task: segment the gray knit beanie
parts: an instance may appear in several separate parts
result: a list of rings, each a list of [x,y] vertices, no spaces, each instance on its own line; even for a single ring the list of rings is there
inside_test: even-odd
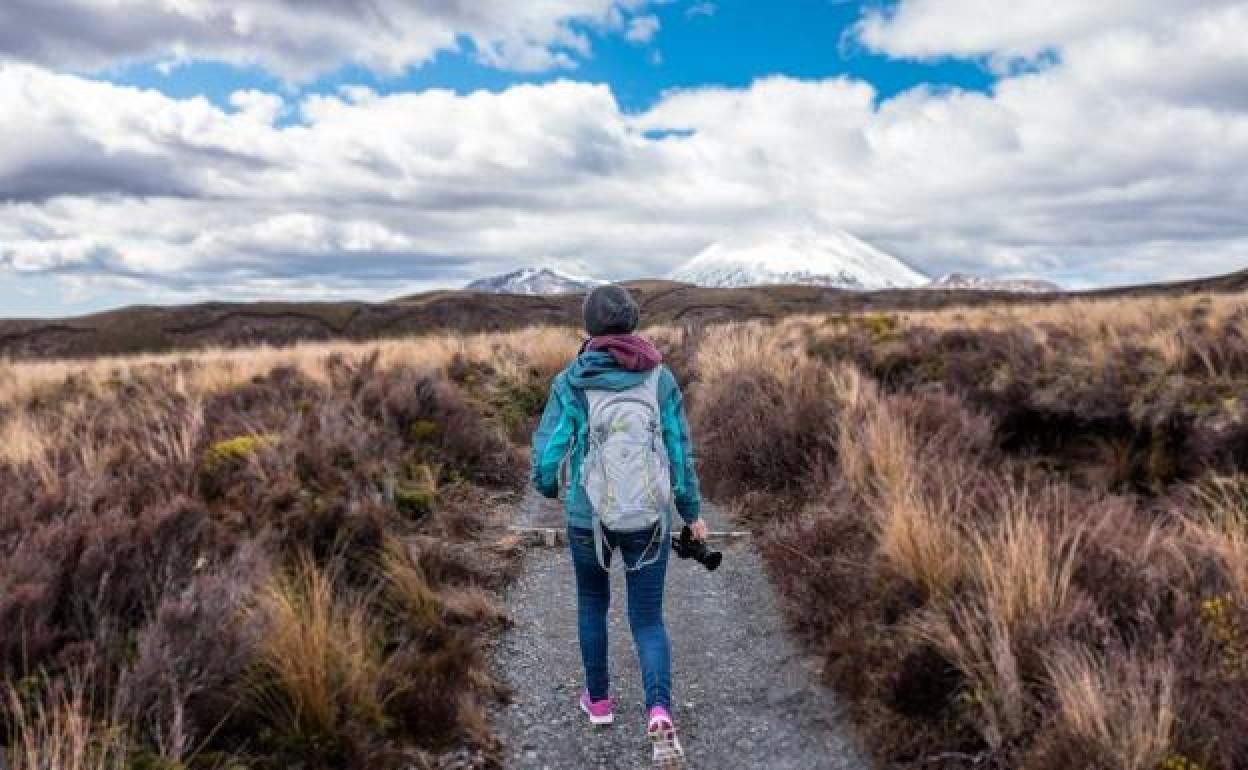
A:
[[[584,301],[583,314],[585,327],[590,336],[598,336],[614,334],[629,334],[636,330],[640,320],[640,308],[626,289],[616,285],[604,285],[595,288],[588,293]]]

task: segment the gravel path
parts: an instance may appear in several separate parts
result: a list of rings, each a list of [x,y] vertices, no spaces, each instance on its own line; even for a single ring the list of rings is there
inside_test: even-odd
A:
[[[666,615],[673,648],[674,712],[692,768],[798,770],[869,768],[847,736],[842,716],[831,693],[818,684],[817,665],[799,652],[784,630],[784,621],[758,559],[746,542],[724,546],[725,564],[715,573],[674,557],[668,571]],[[510,748],[508,768],[552,770],[649,767],[649,748],[644,736],[644,705],[635,650],[627,623],[623,575],[614,572],[610,630],[612,695],[616,702],[616,723],[606,728],[591,728],[574,704],[583,685],[575,623],[575,586],[566,546],[554,548],[533,547],[526,554],[523,573],[506,597],[516,625],[500,642],[495,654],[500,676],[515,689],[515,701],[495,714],[496,726]],[[515,519],[524,526],[546,526],[559,509],[531,498],[521,505]],[[722,515],[711,510],[706,517],[713,530],[726,529]]]

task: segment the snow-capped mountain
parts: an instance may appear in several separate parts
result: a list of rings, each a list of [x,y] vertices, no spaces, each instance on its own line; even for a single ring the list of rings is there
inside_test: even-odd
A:
[[[932,281],[927,288],[1013,292],[1020,293],[1055,293],[1063,291],[1060,286],[1049,281],[1033,279],[990,278],[962,273],[954,272]]]
[[[533,295],[542,295],[581,292],[604,283],[604,281],[572,275],[550,268],[536,268],[528,267],[511,272],[474,281],[466,286],[466,290],[491,293]]]
[[[930,279],[897,258],[843,231],[798,230],[716,242],[671,274],[673,280],[711,287],[738,287],[775,284],[807,284],[861,290],[926,286]]]

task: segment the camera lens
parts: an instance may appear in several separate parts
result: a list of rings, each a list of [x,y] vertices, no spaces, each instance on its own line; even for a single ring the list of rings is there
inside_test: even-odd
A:
[[[722,561],[722,554],[710,548],[706,542],[694,540],[689,528],[685,526],[679,537],[672,537],[672,547],[677,556],[683,559],[692,559],[700,563],[709,571],[714,571],[719,567]]]

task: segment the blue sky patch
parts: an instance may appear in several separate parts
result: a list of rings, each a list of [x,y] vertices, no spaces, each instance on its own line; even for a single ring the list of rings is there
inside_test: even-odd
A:
[[[257,67],[241,67],[217,62],[193,61],[164,68],[151,62],[93,74],[116,83],[154,89],[175,98],[205,97],[226,107],[230,92],[255,89],[295,96],[330,93],[345,85],[364,85],[382,94],[440,88],[463,94],[479,90],[500,91],[518,83],[542,83],[569,77],[582,81],[608,83],[623,111],[636,114],[652,107],[666,91],[704,86],[745,87],[758,78],[774,75],[811,79],[845,76],[869,82],[881,101],[917,86],[989,92],[998,78],[980,61],[946,58],[934,62],[898,60],[869,51],[852,39],[852,30],[866,8],[879,3],[791,0],[781,3],[761,3],[748,0],[722,0],[716,3],[686,2],[663,4],[650,9],[661,24],[648,42],[633,42],[621,29],[582,28],[593,44],[589,57],[573,55],[577,66],[534,73],[511,72],[482,64],[469,41],[461,39],[458,51],[445,51],[401,76],[387,76],[351,65],[307,84],[290,85]]]

